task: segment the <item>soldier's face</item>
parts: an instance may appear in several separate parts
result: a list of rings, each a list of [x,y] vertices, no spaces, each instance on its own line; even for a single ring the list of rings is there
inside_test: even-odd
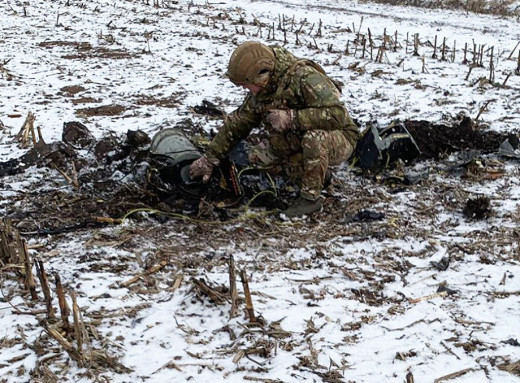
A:
[[[256,96],[257,95],[264,89],[258,85],[245,83],[244,84],[240,84],[241,87],[248,90],[254,95]]]

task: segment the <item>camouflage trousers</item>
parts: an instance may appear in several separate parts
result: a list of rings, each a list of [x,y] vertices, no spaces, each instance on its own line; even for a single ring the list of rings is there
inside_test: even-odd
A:
[[[286,175],[301,188],[301,196],[308,199],[316,199],[320,196],[323,186],[326,173],[329,167],[338,165],[350,157],[354,149],[341,131],[310,130],[305,132],[301,138],[293,134],[274,134],[254,147],[249,152],[249,161],[257,167],[265,170],[274,175]]]

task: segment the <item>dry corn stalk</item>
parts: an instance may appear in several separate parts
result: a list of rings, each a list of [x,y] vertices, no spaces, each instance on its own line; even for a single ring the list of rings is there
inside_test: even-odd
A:
[[[439,297],[444,297],[448,295],[448,293],[447,291],[444,291],[440,292],[417,298],[408,300],[412,303],[418,303],[422,301],[425,301],[433,299]]]
[[[29,140],[31,136],[33,145],[36,145],[36,137],[34,129],[34,125],[35,117],[33,113],[29,112],[19,132],[16,137],[16,141],[24,148],[29,146]]]

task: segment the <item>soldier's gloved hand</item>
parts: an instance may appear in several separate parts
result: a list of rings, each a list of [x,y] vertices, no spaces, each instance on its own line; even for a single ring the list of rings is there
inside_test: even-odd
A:
[[[267,118],[268,121],[274,130],[278,132],[282,132],[293,128],[294,111],[289,109],[290,110],[281,110],[276,109],[269,111]]]
[[[202,177],[202,182],[207,183],[211,176],[215,164],[210,161],[206,156],[202,156],[191,164],[189,170],[189,174],[192,179]]]

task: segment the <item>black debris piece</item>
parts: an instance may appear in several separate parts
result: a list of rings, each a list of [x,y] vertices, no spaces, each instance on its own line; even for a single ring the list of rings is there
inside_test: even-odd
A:
[[[516,135],[512,134],[499,146],[498,154],[505,157],[514,158],[520,159],[520,138]]]
[[[438,293],[445,292],[449,295],[453,295],[459,293],[455,290],[451,289],[444,285],[440,285],[442,286],[439,286],[436,292]]]
[[[126,144],[133,148],[136,148],[144,146],[150,143],[151,141],[150,137],[144,131],[140,130],[128,130],[127,133]]]
[[[520,344],[516,339],[510,338],[504,341],[499,342],[502,343],[518,347],[520,346]]]
[[[198,114],[207,115],[213,117],[222,117],[224,116],[224,112],[219,109],[218,109],[217,105],[209,101],[205,100],[203,100],[201,105],[197,105],[192,108],[194,112]]]
[[[472,219],[484,219],[488,218],[491,214],[490,199],[485,196],[481,196],[467,201],[463,211],[463,215],[467,218]]]
[[[385,217],[384,213],[377,212],[369,210],[361,210],[353,216],[346,219],[346,223],[353,222],[368,222],[381,220],[385,218]]]
[[[444,271],[448,269],[450,261],[450,257],[446,256],[447,257],[443,257],[440,261],[431,261],[430,264],[432,267],[439,271]]]
[[[406,164],[410,163],[420,155],[420,151],[413,138],[402,123],[394,122],[382,130],[377,123],[370,123],[358,143],[353,157],[356,165],[367,172],[376,173],[381,171],[398,160],[400,160]]]

